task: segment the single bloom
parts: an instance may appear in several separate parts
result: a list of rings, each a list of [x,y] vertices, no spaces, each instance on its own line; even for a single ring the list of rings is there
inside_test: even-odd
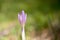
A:
[[[18,19],[21,25],[25,25],[27,14],[26,15],[23,9],[21,13],[18,13]]]

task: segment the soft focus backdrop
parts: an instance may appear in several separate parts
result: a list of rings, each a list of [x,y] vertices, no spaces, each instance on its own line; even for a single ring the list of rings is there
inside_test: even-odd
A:
[[[27,21],[26,21],[26,25],[25,25],[26,38],[27,40],[33,40],[37,38],[37,40],[40,40],[41,39],[41,40],[45,40],[45,39],[42,39],[44,34],[45,35],[45,33],[49,32],[47,30],[49,29],[49,27],[51,27],[53,25],[53,26],[55,25],[58,24],[58,22],[60,22],[59,20],[60,20],[60,0],[0,0],[0,40],[21,40],[21,28],[18,20],[18,13],[21,12],[23,9],[27,15]],[[50,40],[50,37],[47,40]],[[49,24],[52,24],[52,25],[49,25]],[[43,33],[43,35],[41,33]],[[42,37],[40,35],[42,35]],[[51,31],[51,29],[50,30]],[[59,23],[60,24],[60,23]]]

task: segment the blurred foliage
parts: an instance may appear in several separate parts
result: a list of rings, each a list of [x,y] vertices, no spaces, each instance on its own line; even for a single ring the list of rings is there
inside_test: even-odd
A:
[[[12,32],[16,33],[18,31],[20,24],[19,26],[17,19],[18,21],[18,17],[17,16],[20,11],[21,13],[21,10],[24,10],[27,14],[27,20],[26,27],[26,31],[30,30],[31,32],[34,28],[37,32],[37,30],[41,31],[40,30],[48,27],[48,19],[49,21],[48,17],[49,18],[52,20],[58,16],[59,18],[60,14],[60,0],[0,0],[0,23],[2,23],[12,21],[16,21],[16,28],[11,29],[14,30]],[[4,23],[3,25],[5,26]],[[0,27],[1,27],[1,26],[0,25]]]
[[[60,12],[60,1],[58,0],[0,0],[0,22],[9,21],[13,20],[17,20],[18,19],[17,16],[18,12],[22,11],[20,10],[25,10],[25,11],[27,14],[29,18],[26,20],[30,21],[28,19],[32,18],[31,21],[31,22],[26,23],[30,26],[32,25],[29,25],[29,23],[34,24],[34,25],[38,28],[41,26],[45,27],[42,25],[48,24],[48,15],[53,16],[55,15],[53,14],[57,14],[56,17],[58,15],[58,11],[60,14],[59,10]],[[35,23],[32,22],[33,20],[34,22]],[[32,17],[31,18],[31,16],[32,16]],[[35,25],[35,24],[36,24],[37,25]]]

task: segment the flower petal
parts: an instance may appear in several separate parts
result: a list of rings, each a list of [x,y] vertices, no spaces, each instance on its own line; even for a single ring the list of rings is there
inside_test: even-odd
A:
[[[25,24],[26,20],[27,14],[26,15],[22,9],[22,13],[20,14],[18,14],[18,19],[21,24]]]

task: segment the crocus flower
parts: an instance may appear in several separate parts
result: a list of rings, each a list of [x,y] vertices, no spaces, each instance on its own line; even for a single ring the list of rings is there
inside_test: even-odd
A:
[[[22,12],[18,14],[18,19],[20,23],[22,26],[25,25],[27,15],[25,13],[23,9]]]
[[[22,9],[21,15],[19,12],[18,17],[18,19],[22,27],[22,40],[25,40],[25,32],[24,28],[26,20],[27,15],[26,15],[24,11]]]

